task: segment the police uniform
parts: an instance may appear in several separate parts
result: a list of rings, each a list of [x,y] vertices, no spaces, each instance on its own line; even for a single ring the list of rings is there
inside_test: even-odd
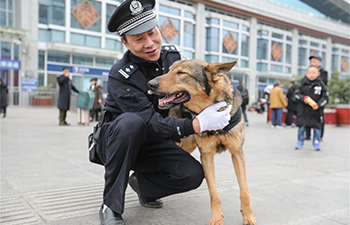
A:
[[[108,82],[108,95],[105,102],[104,110],[111,114],[112,119],[103,124],[97,150],[99,157],[103,161],[105,168],[104,204],[108,206],[115,213],[122,214],[124,210],[125,191],[128,183],[129,171],[134,169],[139,185],[140,193],[143,198],[154,200],[173,194],[191,190],[197,188],[201,183],[204,177],[202,166],[188,153],[174,143],[183,137],[193,134],[192,119],[177,119],[167,117],[168,111],[158,109],[158,96],[148,94],[147,82],[155,77],[168,72],[168,68],[176,61],[180,59],[180,53],[174,45],[162,47],[159,60],[155,62],[146,61],[136,56],[128,50],[120,61],[114,64],[110,71]],[[153,15],[144,10],[151,10],[154,6],[154,0],[146,0],[132,1],[128,0],[122,3],[113,15],[108,26],[110,31],[117,31],[119,35],[130,34],[128,30],[123,28],[130,26],[127,21],[119,21],[118,13],[138,11],[139,14],[130,17],[126,16],[129,20],[142,14],[146,16]],[[140,5],[143,10],[137,9]],[[154,18],[148,18],[154,22]],[[145,24],[150,20],[144,20]]]

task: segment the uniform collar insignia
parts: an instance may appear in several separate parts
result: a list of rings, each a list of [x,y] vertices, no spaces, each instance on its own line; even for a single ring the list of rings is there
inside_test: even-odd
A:
[[[144,9],[142,5],[139,1],[133,0],[131,3],[129,9],[130,7],[131,15],[137,15],[141,13],[142,13],[143,9]]]

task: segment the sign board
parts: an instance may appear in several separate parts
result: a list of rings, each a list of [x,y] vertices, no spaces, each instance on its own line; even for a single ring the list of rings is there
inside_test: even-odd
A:
[[[36,78],[22,78],[21,81],[21,90],[27,92],[36,92],[37,90],[38,83],[38,79]]]
[[[109,72],[109,70],[100,69],[85,67],[71,66],[61,65],[51,64],[47,64],[47,70],[50,71],[54,71],[60,73],[62,72],[62,70],[64,67],[69,68],[70,72],[73,73],[81,74],[92,75],[108,76]]]
[[[21,62],[18,60],[1,59],[0,60],[0,69],[9,70],[7,69],[14,70],[20,70],[21,66]]]

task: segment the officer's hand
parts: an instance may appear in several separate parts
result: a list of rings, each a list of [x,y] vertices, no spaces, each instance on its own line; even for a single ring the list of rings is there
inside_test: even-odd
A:
[[[232,108],[232,104],[227,106],[227,103],[223,101],[223,102],[216,103],[210,106],[209,106],[200,113],[196,118],[199,122],[199,132],[201,132],[209,130],[217,130],[222,129],[229,124],[230,117],[230,112]],[[218,112],[219,109],[226,106],[228,107],[222,111]]]

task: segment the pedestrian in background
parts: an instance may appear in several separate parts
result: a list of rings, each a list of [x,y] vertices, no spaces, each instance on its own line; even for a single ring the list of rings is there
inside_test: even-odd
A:
[[[280,86],[281,85],[279,81],[277,81],[274,86],[274,87],[269,94],[270,103],[270,107],[272,110],[272,114],[271,118],[272,122],[272,126],[275,128],[282,128],[282,119],[283,107],[284,109],[287,105],[287,102],[284,95],[283,90]]]
[[[62,71],[63,74],[57,77],[57,81],[59,85],[58,107],[59,111],[59,124],[60,126],[64,126],[71,125],[66,122],[66,118],[67,112],[70,108],[70,104],[71,90],[79,94],[79,92],[75,86],[72,83],[69,77],[69,68],[64,67],[62,70],[63,72]]]
[[[90,87],[90,91],[94,93],[95,95],[93,107],[90,114],[90,122],[92,122],[95,118],[95,122],[99,120],[100,113],[102,108],[104,104],[103,95],[103,90],[101,85],[97,83],[97,78],[92,78],[90,81],[91,85]]]
[[[328,83],[328,72],[322,68],[322,57],[315,55],[317,56],[310,56],[309,58],[310,62],[310,66],[312,66],[316,67],[319,71],[320,72],[319,75],[321,79],[327,87]],[[311,140],[311,131],[310,127],[305,127],[305,140]],[[324,133],[324,128],[325,124],[323,108],[322,109],[322,114],[323,120],[322,118],[321,133],[321,140],[322,140]]]
[[[293,80],[290,82],[290,86],[289,88],[286,95],[288,102],[287,110],[288,112],[285,121],[285,123],[288,127],[290,124],[293,128],[294,127],[296,126],[297,110],[298,103],[295,101],[294,96],[295,91],[299,88],[298,87]]]
[[[3,81],[0,77],[0,99],[1,111],[0,113],[3,113],[3,118],[7,117],[6,116],[6,110],[8,103],[8,89],[6,83],[5,85]]]
[[[301,82],[300,87],[296,90],[294,98],[299,102],[298,107],[297,117],[298,135],[298,141],[294,149],[299,149],[303,147],[304,143],[304,138],[305,126],[307,126],[314,129],[313,146],[315,150],[320,150],[321,128],[323,119],[322,114],[323,107],[327,104],[328,100],[328,92],[326,86],[319,76],[319,71],[317,67],[311,66],[307,69],[304,79]]]
[[[244,118],[246,125],[247,126],[249,125],[247,116],[246,112],[246,108],[249,103],[249,95],[248,91],[243,85],[242,80],[239,80],[239,85],[238,83],[237,89],[240,91],[242,99],[242,103],[241,106]]]

